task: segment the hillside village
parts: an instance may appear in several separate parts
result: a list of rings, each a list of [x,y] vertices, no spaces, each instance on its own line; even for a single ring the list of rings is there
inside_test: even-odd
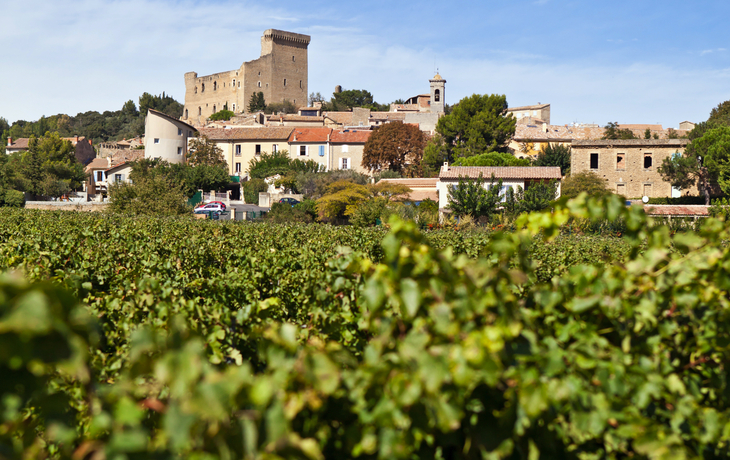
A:
[[[379,105],[333,110],[337,105],[309,96],[308,61],[309,36],[269,28],[262,36],[261,57],[244,63],[237,69],[204,76],[191,72],[185,73],[185,100],[180,117],[148,107],[142,136],[92,145],[92,140],[77,136],[66,139],[73,144],[75,158],[84,168],[84,180],[61,198],[77,202],[106,202],[111,184],[131,183],[134,165],[141,160],[162,161],[171,164],[188,164],[191,140],[202,139],[218,152],[230,181],[224,187],[219,180],[212,196],[222,200],[259,205],[263,210],[283,198],[305,199],[298,189],[280,184],[282,173],[260,185],[246,197],[245,187],[253,188],[250,166],[268,155],[287,154],[289,159],[308,163],[319,172],[347,171],[403,187],[402,197],[419,203],[423,198],[437,203],[441,216],[449,212],[449,193],[446,185],[461,177],[481,181],[488,189],[493,179],[502,183],[500,195],[505,200],[505,190],[527,190],[537,183],[555,182],[556,198],[561,194],[560,184],[569,174],[591,173],[603,180],[606,190],[634,200],[670,199],[699,195],[697,186],[677,188],[658,172],[665,159],[684,154],[694,122],[682,121],[676,129],[654,124],[612,124],[619,136],[608,136],[608,128],[590,124],[551,125],[551,104],[545,103],[519,107],[498,107],[493,116],[508,121],[508,137],[455,156],[452,145],[444,145],[442,128],[455,106],[446,105],[447,80],[437,73],[409,96],[380,111]],[[386,125],[417,127],[424,145],[401,159],[407,170],[386,162],[374,164],[365,160],[369,139]],[[652,212],[686,216],[706,216],[706,206],[647,207]],[[562,148],[570,155],[568,164],[560,165],[538,160],[545,149]],[[7,138],[6,155],[29,149],[29,138]],[[346,93],[339,85],[333,94],[333,100]],[[25,199],[30,202],[38,196],[25,191]],[[265,111],[256,104],[283,109]],[[404,146],[386,147],[397,150]]]

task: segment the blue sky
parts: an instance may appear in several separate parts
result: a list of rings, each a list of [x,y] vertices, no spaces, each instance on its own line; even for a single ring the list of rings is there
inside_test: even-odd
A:
[[[730,97],[730,47],[726,23],[730,12],[730,1],[618,1],[610,2],[545,0],[418,2],[372,0],[368,2],[197,0],[66,0],[62,2],[0,0],[3,25],[0,29],[0,116],[12,121],[62,113],[74,114],[88,110],[118,110],[127,99],[136,100],[145,91],[155,94],[165,92],[184,102],[183,73],[194,70],[201,75],[238,68],[242,62],[259,57],[261,33],[269,27],[312,35],[309,51],[309,90],[330,97],[335,85],[371,91],[378,102],[389,102],[428,91],[428,81],[437,69],[447,81],[446,102],[452,104],[473,93],[505,93],[510,106],[551,102],[553,123],[659,123],[676,128],[681,120],[704,121],[713,107]]]

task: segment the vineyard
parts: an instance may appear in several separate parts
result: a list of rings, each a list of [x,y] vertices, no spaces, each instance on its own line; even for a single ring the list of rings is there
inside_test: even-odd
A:
[[[12,210],[0,214],[0,292],[0,458],[137,459],[342,458],[471,459],[730,458],[730,390],[728,386],[730,255],[725,244],[730,235],[721,221],[709,220],[696,232],[672,232],[615,197],[565,202],[552,212],[520,216],[514,231],[417,231],[412,223],[392,220],[389,229],[232,222]],[[622,222],[620,237],[573,231],[607,219]]]

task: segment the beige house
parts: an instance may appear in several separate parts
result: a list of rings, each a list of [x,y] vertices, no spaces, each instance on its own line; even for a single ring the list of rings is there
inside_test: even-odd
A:
[[[159,158],[170,163],[184,163],[187,152],[188,141],[198,129],[182,121],[176,119],[164,113],[149,108],[145,122],[145,147],[144,158],[149,159]]]
[[[560,197],[560,181],[562,177],[560,167],[462,167],[445,165],[440,169],[438,187],[439,207],[440,212],[448,212],[447,207],[449,203],[449,189],[458,186],[460,178],[477,179],[482,178],[484,187],[489,188],[492,176],[497,180],[502,179],[502,188],[499,192],[503,197],[509,187],[515,190],[519,187],[526,190],[532,183],[554,180],[558,181],[557,197]]]
[[[346,129],[342,130],[333,130],[330,139],[330,143],[331,159],[329,163],[328,170],[339,169],[346,169],[353,170],[360,173],[369,175],[370,171],[366,169],[362,166],[363,153],[365,144],[373,132],[369,130],[355,130]]]
[[[262,152],[271,153],[288,149],[288,139],[294,128],[290,127],[242,127],[244,128],[218,129],[201,128],[199,131],[201,136],[206,136],[220,148],[229,167],[229,175],[242,177],[246,176],[251,160],[260,156]]]
[[[290,158],[306,161],[310,160],[319,163],[323,169],[330,170],[329,142],[332,129],[321,127],[316,128],[302,127],[295,127],[291,133],[288,140]]]
[[[536,105],[515,107],[507,109],[507,113],[513,115],[517,120],[518,124],[550,124],[550,104],[541,104],[539,103]]]
[[[678,154],[682,154],[690,141],[686,139],[634,139],[630,140],[594,140],[574,141],[572,145],[571,174],[587,171],[593,172],[606,180],[610,189],[619,194],[628,198],[650,197],[677,197],[689,194],[697,195],[698,191],[694,187],[689,190],[680,190],[672,187],[670,183],[663,180],[658,170],[664,160]]]

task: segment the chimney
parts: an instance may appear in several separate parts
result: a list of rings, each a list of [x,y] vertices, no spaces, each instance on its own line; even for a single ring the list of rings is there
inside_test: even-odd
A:
[[[75,135],[75,144],[77,144],[79,139],[78,135]]]
[[[12,137],[8,137],[7,141],[8,139],[7,147],[12,147],[13,140]]]
[[[544,133],[547,133],[548,129],[548,127],[547,123],[543,123],[542,128]]]
[[[448,172],[449,170],[449,165],[447,161],[445,161],[441,169],[441,172]]]

